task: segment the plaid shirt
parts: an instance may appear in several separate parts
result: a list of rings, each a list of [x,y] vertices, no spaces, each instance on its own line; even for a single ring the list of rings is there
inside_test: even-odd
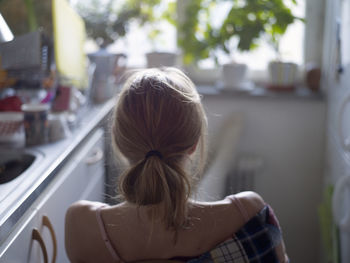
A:
[[[210,251],[205,253],[198,257],[187,261],[187,263],[223,263],[227,262],[234,263],[244,263],[248,262],[253,263],[275,263],[279,262],[274,248],[281,242],[281,231],[277,220],[271,208],[267,205],[255,216],[248,221],[235,235],[235,236],[221,243]]]

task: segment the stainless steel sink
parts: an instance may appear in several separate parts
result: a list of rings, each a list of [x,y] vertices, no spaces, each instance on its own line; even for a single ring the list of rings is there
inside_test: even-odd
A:
[[[18,149],[20,150],[8,149],[0,149],[0,184],[4,184],[9,182],[13,180],[24,173],[35,163],[37,163],[38,159],[42,159],[42,155],[40,152],[29,150],[24,150]]]

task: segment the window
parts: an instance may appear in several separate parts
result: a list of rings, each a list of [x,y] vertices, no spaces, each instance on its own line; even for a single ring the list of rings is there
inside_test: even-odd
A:
[[[109,47],[109,50],[116,52],[122,52],[128,54],[128,65],[137,67],[145,65],[145,53],[152,51],[177,51],[176,42],[176,29],[165,20],[157,24],[161,32],[160,36],[155,40],[151,41],[148,36],[151,29],[148,25],[141,28],[135,23],[130,25],[128,36],[117,41]],[[304,64],[304,37],[305,25],[302,21],[297,21],[289,26],[286,33],[281,40],[281,54],[283,59],[300,65]],[[265,70],[268,62],[276,57],[272,47],[262,41],[261,42],[258,49],[248,52],[241,52],[234,55],[235,60],[241,62],[246,63],[251,70]],[[215,16],[211,17],[213,23],[221,23],[220,18],[224,17],[225,12],[229,9],[227,7],[230,1],[222,1],[215,12]],[[306,0],[297,0],[298,5],[291,5],[293,14],[299,17],[305,17],[306,4]],[[208,59],[201,62],[200,66],[205,68],[216,67],[212,59]],[[219,62],[224,63],[233,59],[225,54],[219,54]],[[164,8],[168,3],[176,0],[163,0],[160,9]],[[83,0],[76,0],[73,2],[78,2]],[[317,0],[314,4],[319,4]],[[187,1],[185,0],[177,0],[179,1]]]

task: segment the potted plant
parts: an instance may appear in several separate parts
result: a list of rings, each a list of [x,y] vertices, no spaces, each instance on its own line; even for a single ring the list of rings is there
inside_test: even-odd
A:
[[[169,52],[155,51],[151,51],[153,52],[148,52],[146,55],[147,63],[147,67],[151,68],[154,67],[160,67],[164,66],[165,67],[174,66],[176,63],[176,53]]]
[[[266,38],[270,38],[271,43],[277,43],[286,30],[289,25],[299,18],[293,15],[290,8],[281,0],[259,1],[251,1],[247,0],[241,1],[231,1],[231,7],[221,25],[217,26],[213,26],[208,18],[218,0],[197,0],[184,3],[182,20],[178,24],[178,44],[182,51],[184,64],[189,64],[198,62],[199,60],[211,57],[219,64],[217,52],[222,52],[232,57],[236,51],[249,51],[255,49],[259,44],[259,40]],[[243,80],[244,73],[247,67],[239,63],[232,59],[233,62],[223,66],[223,77],[228,76],[228,83],[232,82],[234,77],[236,81],[235,85]],[[296,0],[290,0],[291,4],[296,4]],[[235,74],[231,70],[236,72]]]
[[[177,64],[177,60],[178,54],[172,50],[170,51],[165,48],[163,44],[169,40],[168,35],[164,34],[166,30],[170,27],[176,28],[177,19],[176,14],[176,1],[170,1],[167,3],[161,3],[163,4],[156,6],[157,12],[153,12],[152,21],[147,22],[149,26],[143,29],[146,31],[152,47],[150,51],[145,54],[146,55],[147,67],[175,66]]]
[[[282,57],[280,46],[281,38],[285,33],[289,25],[297,19],[304,22],[304,19],[295,17],[291,15],[284,17],[280,24],[268,28],[267,33],[270,44],[275,52],[275,59],[269,62],[268,66],[269,78],[267,87],[271,89],[278,90],[286,90],[286,91],[294,89],[298,71],[298,66],[296,63],[285,61]],[[290,12],[287,9],[286,12]]]

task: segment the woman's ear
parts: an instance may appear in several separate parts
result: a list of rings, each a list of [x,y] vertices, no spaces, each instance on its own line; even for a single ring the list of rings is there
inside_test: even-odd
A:
[[[189,149],[188,154],[190,155],[194,153],[197,147],[198,143],[199,142],[196,143]]]

